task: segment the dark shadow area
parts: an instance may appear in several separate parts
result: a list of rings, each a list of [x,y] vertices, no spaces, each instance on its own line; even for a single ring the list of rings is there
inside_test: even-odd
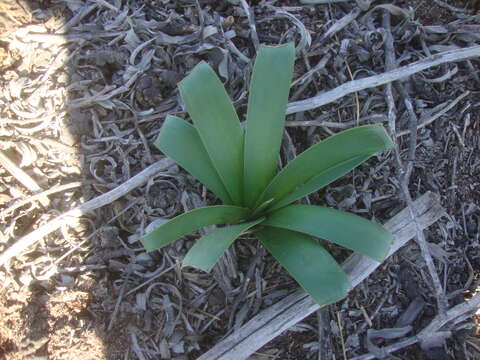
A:
[[[0,253],[11,246],[18,239],[69,210],[115,188],[164,157],[153,145],[166,113],[186,117],[175,86],[199,61],[206,60],[218,72],[243,119],[245,113],[251,62],[255,55],[251,25],[239,1],[151,0],[0,0],[0,154],[14,165],[0,164]],[[209,275],[180,267],[181,260],[199,234],[190,235],[159,251],[147,255],[138,240],[151,226],[182,212],[218,201],[203,186],[176,165],[148,179],[146,183],[117,200],[69,222],[17,256],[0,270],[0,359],[195,359],[256,315],[299,287],[258,243],[248,238],[236,242]],[[415,197],[429,190],[440,194],[449,216],[425,232],[451,306],[460,303],[478,287],[480,215],[479,110],[480,79],[478,58],[456,64],[448,64],[414,75],[405,84],[421,121],[427,120],[459,99],[448,111],[419,129],[410,190]],[[290,100],[302,100],[351,80],[385,71],[382,16],[389,9],[357,10],[357,2],[310,6],[292,0],[279,2],[249,1],[260,43],[276,44],[294,40],[299,48]],[[322,313],[313,315],[260,350],[257,358],[317,359],[320,348],[340,359],[345,350],[350,358],[370,351],[365,341],[367,329],[395,328],[402,313],[415,312],[408,325],[420,330],[436,315],[435,300],[420,251],[413,241],[340,303],[328,306]],[[463,13],[433,4],[429,12],[419,1],[397,0],[394,5],[419,11],[411,15],[391,9],[395,54],[403,65],[449,47],[465,47],[479,43],[480,20],[473,1],[445,1]],[[383,223],[405,206],[399,193],[394,155],[384,154],[374,157],[347,176],[309,197],[309,202],[344,209]],[[288,126],[282,150],[282,164],[329,135],[358,124],[387,122],[384,87],[365,90],[318,109],[287,116]],[[440,350],[456,359],[464,359],[480,345],[466,322],[450,329],[456,335],[430,352],[415,346],[401,350],[402,358],[435,358]],[[403,160],[408,159],[410,121],[401,94],[394,88],[394,101],[397,107],[397,132],[408,132],[397,138]],[[321,38],[338,20],[359,10],[358,14],[345,29],[327,38]],[[328,248],[340,262],[350,253],[333,245]],[[440,25],[454,23],[446,29],[426,29],[423,25]],[[408,310],[422,299],[421,311]],[[53,191],[37,199],[31,196],[48,190]],[[379,347],[393,342],[380,339]],[[318,332],[326,335],[320,342]]]

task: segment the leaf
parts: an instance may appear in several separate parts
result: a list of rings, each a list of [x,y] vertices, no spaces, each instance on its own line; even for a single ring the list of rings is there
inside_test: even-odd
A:
[[[183,261],[183,265],[190,265],[208,272],[215,264],[224,252],[233,242],[237,238],[245,231],[263,221],[264,217],[253,221],[241,224],[233,225],[214,229],[197,241],[193,247],[189,251]]]
[[[225,89],[213,70],[206,62],[200,62],[187,77],[180,82],[179,89],[182,98],[211,160],[234,203],[238,205],[243,204],[243,142],[244,138],[238,117]]]
[[[225,187],[212,163],[196,129],[186,121],[174,116],[167,116],[155,144],[157,148],[177,162],[181,166],[201,182],[226,204],[231,204],[232,201]]]
[[[317,183],[322,186],[327,185],[322,181],[312,180],[314,177],[327,171],[330,182],[333,181],[347,172],[348,168],[339,165],[350,161],[350,166],[354,167],[356,163],[355,158],[368,155],[391,148],[394,145],[382,125],[366,125],[347,130],[330,137],[311,147],[302,153],[293,160],[279,173],[275,177],[264,192],[257,204],[263,203],[266,199],[275,198],[273,205],[283,199],[289,194],[296,190],[300,186],[309,183],[304,189],[312,192],[312,185]],[[334,168],[338,166],[338,173]]]
[[[386,257],[393,239],[392,235],[383,227],[368,220],[353,214],[325,207],[308,205],[290,205],[275,212],[265,220],[264,224],[267,225],[291,230],[307,234],[324,239],[365,255],[377,261],[382,262]]]
[[[228,223],[239,221],[246,217],[248,213],[248,209],[235,206],[225,205],[219,205],[217,206],[208,206],[192,210],[176,217],[161,225],[151,232],[145,235],[141,240],[145,248],[148,252],[156,250],[163,247],[189,233],[205,226]]]
[[[324,187],[340,177],[342,177],[354,168],[362,163],[369,158],[371,154],[366,155],[361,155],[357,156],[333,166],[323,171],[295,189],[285,197],[269,209],[269,212],[283,207]]]
[[[252,218],[258,215],[264,211],[273,201],[274,200],[273,198],[266,201],[260,205],[252,212],[251,216]]]
[[[285,45],[274,47],[260,46],[254,66],[250,85],[248,105],[245,143],[244,194],[246,206],[253,206],[259,197],[273,178],[275,174],[284,127],[286,106],[288,98],[293,71],[295,53],[294,44],[290,43]]]
[[[256,233],[257,237],[269,251],[301,286],[318,304],[323,305],[335,302],[345,297],[351,287],[350,281],[345,273],[328,252],[312,238],[308,236],[297,232],[276,228],[267,227]]]

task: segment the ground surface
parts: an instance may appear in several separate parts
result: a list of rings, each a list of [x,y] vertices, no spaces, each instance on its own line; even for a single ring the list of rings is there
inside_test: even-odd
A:
[[[245,111],[247,82],[255,52],[252,29],[243,7],[235,1],[163,1],[3,0],[0,5],[0,152],[35,182],[25,185],[25,176],[0,167],[0,252],[58,215],[117,186],[164,156],[152,146],[166,113],[185,116],[175,85],[199,60],[206,60],[220,73],[241,115]],[[255,241],[243,238],[232,247],[210,275],[180,268],[180,261],[196,237],[195,233],[160,252],[145,255],[138,240],[150,223],[217,200],[180,168],[174,167],[149,180],[146,185],[43,238],[0,270],[0,357],[7,359],[194,359],[254,315],[296,289],[297,285]],[[480,226],[480,60],[474,59],[431,69],[392,85],[395,129],[388,129],[397,140],[401,163],[414,165],[408,186],[413,199],[428,191],[439,193],[448,215],[424,233],[449,307],[465,301],[477,291],[480,262],[479,234]],[[477,1],[377,1],[359,11],[356,1],[312,6],[292,1],[249,1],[260,43],[274,44],[295,40],[298,49],[291,101],[303,99],[351,80],[384,72],[388,33],[392,33],[396,66],[404,65],[438,52],[480,43],[480,18]],[[372,329],[386,329],[373,339],[377,347],[393,342],[391,329],[410,325],[408,336],[417,333],[438,313],[436,292],[424,257],[415,242],[409,243],[345,300],[325,308],[259,350],[255,358],[298,359],[333,359],[348,358],[374,351]],[[383,222],[406,206],[398,181],[402,171],[393,152],[379,155],[309,199],[311,203],[332,205]],[[388,127],[386,86],[348,95],[334,104],[290,116],[282,158],[287,159],[329,135],[359,123],[381,122]],[[408,346],[394,354],[400,359],[480,359],[480,342],[476,334],[475,319],[469,316],[448,327],[453,332],[446,341],[427,347]],[[412,155],[411,118],[403,100],[410,99],[420,124]],[[352,12],[357,14],[345,28],[328,36],[323,36],[339,19]],[[47,189],[57,189],[53,194],[32,200],[31,195]],[[340,262],[349,254],[334,246],[330,249]],[[391,17],[391,28],[384,22]]]

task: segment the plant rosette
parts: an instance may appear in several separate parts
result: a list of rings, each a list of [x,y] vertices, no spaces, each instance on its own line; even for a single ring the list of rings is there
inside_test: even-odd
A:
[[[233,105],[223,85],[211,67],[205,62],[199,63],[179,85],[180,94],[193,124],[174,116],[167,116],[155,145],[203,184],[222,201],[224,205],[207,206],[184,213],[164,223],[146,235],[141,240],[147,251],[157,250],[186,235],[205,226],[220,225],[199,239],[184,257],[183,264],[209,271],[235,239],[249,230],[318,304],[327,304],[343,299],[351,288],[349,279],[338,263],[315,238],[320,238],[362,254],[380,262],[386,258],[393,236],[381,226],[357,215],[321,206],[292,204],[297,200],[317,191],[344,175],[376,153],[390,148],[394,145],[382,125],[375,124],[356,127],[339,133],[324,140],[304,151],[277,173],[277,166],[285,122],[285,113],[293,71],[295,51],[292,43],[275,47],[261,46],[256,57],[250,84],[245,132],[243,129]]]

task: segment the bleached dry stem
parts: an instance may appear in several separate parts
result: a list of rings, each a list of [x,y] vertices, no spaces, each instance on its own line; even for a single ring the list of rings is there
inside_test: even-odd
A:
[[[380,74],[356,80],[350,81],[333,89],[319,94],[311,98],[294,102],[288,104],[287,109],[287,114],[295,113],[314,109],[335,101],[347,95],[369,88],[380,86],[401,79],[430,68],[436,66],[446,63],[461,61],[474,57],[480,56],[480,46],[473,46],[465,48],[445,51],[415,62],[411,64]]]
[[[154,175],[169,168],[173,163],[170,159],[165,158],[148,167],[119,186],[91,200],[64,213],[23,237],[18,240],[9,248],[0,255],[0,266],[12,258],[16,256],[41,239],[45,236],[58,229],[72,220],[72,218],[77,218],[96,209],[107,205],[120,198],[131,191],[147,182]]]

